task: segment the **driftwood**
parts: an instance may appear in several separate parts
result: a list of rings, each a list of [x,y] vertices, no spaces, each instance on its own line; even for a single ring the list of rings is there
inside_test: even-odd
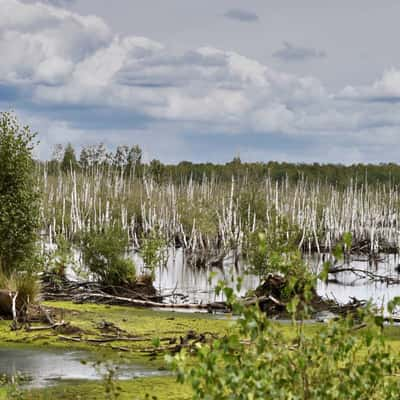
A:
[[[40,305],[39,304],[39,309],[40,311],[44,316],[47,321],[50,325],[55,325],[55,322],[48,311],[43,307]]]
[[[26,325],[25,330],[30,332],[33,331],[39,331],[56,329],[62,327],[64,327],[68,325],[68,323],[62,321],[58,323],[53,323],[52,325],[46,326],[27,326]]]
[[[142,292],[138,297],[134,290],[117,287],[104,287],[95,282],[84,282],[78,283],[65,280],[59,288],[48,284],[43,285],[44,289],[43,297],[48,300],[53,299],[61,299],[68,300],[78,303],[94,303],[131,306],[147,307],[165,309],[185,309],[227,312],[231,311],[229,305],[225,302],[198,303],[194,304],[190,303],[162,303],[163,297],[156,296],[158,301],[153,301],[154,295],[147,296]],[[255,291],[255,296],[243,299],[243,304],[247,306],[258,304],[262,310],[269,315],[280,316],[287,316],[286,307],[288,299],[283,296],[286,280],[282,276],[276,275],[270,275],[266,279]],[[341,305],[336,301],[323,299],[314,292],[312,298],[311,305],[315,311],[327,310],[342,313],[350,312],[358,307],[362,306],[362,302],[352,302],[345,305]],[[104,326],[103,329],[113,330],[113,327],[108,326]],[[124,332],[115,332],[114,333],[122,334]]]
[[[70,281],[65,278],[61,278],[50,273],[45,273],[42,277],[42,298],[45,300],[70,300],[74,295],[78,295],[84,292],[93,292],[104,293],[117,296],[128,297],[142,300],[157,299],[156,290],[151,281],[147,280],[147,277],[143,277],[139,276],[133,287],[125,286],[105,285],[98,282],[87,281],[83,282],[76,282]]]
[[[368,279],[379,282],[383,282],[387,284],[400,284],[400,279],[389,276],[381,275],[368,270],[346,266],[335,266],[330,268],[328,272],[331,274],[335,274],[349,272],[354,274],[361,278]]]
[[[156,302],[149,300],[143,300],[135,299],[127,297],[115,296],[103,293],[83,293],[73,297],[73,301],[78,302],[88,302],[93,301],[100,302],[104,302],[116,304],[125,304],[129,305],[146,307],[163,308],[189,309],[216,310],[227,310],[226,302],[218,302],[203,304],[202,303],[196,304],[185,303],[179,304],[171,304]]]
[[[79,337],[75,337],[60,335],[58,335],[58,338],[62,340],[72,341],[77,342],[82,342],[81,338]]]
[[[276,305],[280,307],[286,307],[286,304],[278,300],[273,296],[271,295],[267,295],[269,296],[262,296],[258,297],[256,296],[245,300],[244,303],[247,306],[258,304],[262,304],[267,301],[270,301]]]
[[[45,274],[42,280],[42,298],[46,300],[69,300],[77,303],[92,302],[104,304],[134,306],[160,308],[187,309],[193,309],[213,311],[215,310],[224,311],[229,310],[224,302],[216,302],[204,304],[176,303],[163,303],[162,299],[170,295],[164,296],[158,296],[155,292],[151,281],[138,281],[135,290],[129,287],[111,286],[106,286],[96,282],[72,282],[65,279],[57,280],[50,274]],[[182,298],[185,296],[177,294],[177,296]]]
[[[163,303],[162,300],[167,297],[174,296],[182,298],[187,297],[181,294],[176,294],[161,296],[157,295],[151,281],[141,280],[139,279],[134,289],[130,287],[112,286],[111,285],[105,286],[98,282],[72,282],[65,279],[56,279],[50,274],[45,274],[42,278],[42,298],[45,300],[68,300],[78,303],[91,302],[114,305],[121,305],[145,307],[181,309],[190,309],[207,310],[210,312],[215,310],[226,311],[228,308],[224,302],[216,302],[204,304],[174,303]]]
[[[111,349],[124,352],[130,352],[131,350],[131,349],[126,347],[120,346],[112,346],[114,345],[110,346],[111,348]]]

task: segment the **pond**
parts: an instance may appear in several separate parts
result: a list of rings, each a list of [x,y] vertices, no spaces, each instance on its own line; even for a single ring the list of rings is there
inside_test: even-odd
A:
[[[236,269],[233,264],[232,258],[228,257],[224,260],[223,268],[196,268],[187,264],[182,251],[178,250],[174,255],[169,257],[167,268],[160,268],[156,274],[155,286],[165,295],[172,294],[184,294],[187,302],[207,302],[221,300],[221,297],[216,296],[214,290],[215,284],[221,279],[230,282],[232,276],[242,276],[243,282],[240,294],[244,294],[249,290],[256,288],[259,283],[259,279],[256,275],[246,274],[243,266]],[[317,288],[318,294],[326,298],[334,299],[341,303],[348,303],[353,296],[359,300],[370,300],[378,306],[385,306],[394,296],[400,296],[400,285],[388,285],[383,282],[372,281],[349,272],[345,272],[329,276],[328,283],[319,281]],[[398,255],[388,254],[380,254],[376,263],[371,263],[368,257],[354,256],[346,266],[373,272],[378,275],[400,278],[399,274],[396,270],[400,260]],[[303,256],[311,270],[316,272],[320,271],[328,255],[307,254]],[[209,278],[211,273],[216,274],[210,282]],[[136,256],[135,262],[140,263]]]
[[[73,351],[23,348],[15,347],[0,347],[0,375],[9,377],[18,375],[22,376],[28,387],[42,387],[57,383],[62,380],[97,380],[101,379],[107,371],[105,365],[98,368],[94,365],[94,362],[88,361],[90,357],[88,353],[81,351]],[[165,374],[165,371],[160,371],[139,365],[128,363],[130,364],[107,364],[114,368],[118,366],[117,377],[120,379],[130,379],[138,377],[157,376]]]
[[[384,282],[376,281],[363,277],[351,272],[344,272],[333,275],[330,275],[330,281],[326,283],[319,281],[317,289],[319,294],[324,297],[335,299],[341,303],[346,303],[354,297],[360,300],[370,300],[377,306],[385,310],[387,303],[395,297],[400,295],[400,285],[396,284],[388,284]],[[350,263],[344,264],[353,268],[371,272],[373,274],[396,279],[400,279],[400,275],[397,271],[400,260],[398,255],[390,254],[380,254],[378,257],[379,262],[372,262],[367,257],[353,256]],[[314,256],[311,263],[318,271],[322,266],[322,261],[321,257]]]
[[[239,294],[243,295],[249,290],[255,289],[259,283],[259,277],[245,273],[245,268],[242,264],[239,268],[234,266],[233,257],[228,256],[224,259],[222,267],[213,267],[199,268],[187,263],[182,249],[170,249],[167,265],[156,270],[154,285],[165,298],[166,302],[174,302],[205,303],[222,300],[222,296],[216,296],[214,289],[219,280],[224,280],[230,282],[232,277],[242,276],[243,280],[242,288]],[[400,285],[388,285],[382,282],[375,282],[358,276],[352,273],[346,272],[331,276],[328,283],[318,281],[317,292],[324,297],[334,299],[341,303],[347,303],[353,296],[359,300],[370,300],[378,306],[385,306],[394,296],[400,296]],[[371,263],[367,256],[353,256],[348,266],[373,272],[380,275],[400,278],[396,268],[400,262],[399,256],[391,254],[379,254],[377,263]],[[319,272],[328,254],[320,254],[310,253],[303,256],[312,271]],[[130,255],[137,267],[137,271],[143,271],[143,263],[138,253],[132,252]],[[69,268],[69,279],[77,279],[74,273]],[[79,252],[75,252],[76,263],[80,263],[80,257]],[[211,272],[215,276],[210,280]]]

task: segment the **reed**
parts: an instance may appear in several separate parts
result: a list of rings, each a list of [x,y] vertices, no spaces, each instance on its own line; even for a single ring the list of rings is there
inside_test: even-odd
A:
[[[283,216],[288,224],[299,229],[298,246],[305,250],[330,251],[346,231],[352,233],[355,247],[365,252],[398,251],[400,247],[400,198],[398,185],[387,184],[370,186],[353,180],[345,189],[320,182],[309,183],[305,178],[291,184],[288,179],[277,181],[267,175],[261,184],[249,181],[247,176],[233,177],[229,183],[205,176],[200,182],[189,179],[176,183],[172,182],[160,183],[145,171],[141,177],[124,173],[110,166],[95,166],[79,171],[49,175],[46,166],[38,167],[38,181],[43,193],[41,213],[42,235],[52,242],[59,234],[72,241],[82,232],[97,232],[111,226],[116,226],[126,232],[133,247],[139,248],[142,238],[153,232],[170,244],[181,246],[193,252],[201,251],[215,253],[234,250],[241,254],[250,235],[255,232],[277,229],[277,223]]]

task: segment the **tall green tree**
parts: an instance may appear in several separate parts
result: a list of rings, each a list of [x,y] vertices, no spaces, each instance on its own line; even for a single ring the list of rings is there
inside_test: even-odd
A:
[[[34,256],[38,237],[40,199],[34,174],[35,165],[32,155],[36,133],[32,133],[28,126],[21,127],[16,117],[10,113],[0,113],[0,268],[6,275],[18,270],[26,269],[28,261]]]
[[[69,142],[65,149],[62,161],[61,166],[63,172],[67,172],[73,170],[74,170],[78,167],[78,163],[76,158],[75,151],[73,147]]]

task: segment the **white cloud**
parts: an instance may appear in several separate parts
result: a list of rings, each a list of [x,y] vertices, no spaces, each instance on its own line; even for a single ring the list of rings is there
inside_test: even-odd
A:
[[[31,101],[37,105],[49,107],[55,106],[116,107],[142,114],[150,118],[159,118],[168,120],[199,121],[222,125],[226,119],[228,125],[234,121],[247,129],[255,126],[259,129],[287,129],[295,111],[289,110],[324,95],[324,89],[318,81],[312,78],[300,78],[272,70],[256,61],[233,52],[206,47],[178,53],[166,48],[161,44],[142,37],[120,37],[111,33],[104,21],[93,16],[81,16],[53,6],[39,3],[27,4],[14,0],[0,0],[0,5],[8,11],[0,17],[0,51],[11,56],[0,66],[4,82],[31,85],[33,94]]]
[[[400,69],[392,68],[385,70],[381,78],[375,81],[372,85],[361,87],[348,86],[341,91],[338,97],[341,97],[345,99],[355,100],[376,101],[400,101]]]
[[[385,71],[381,79],[375,82],[371,88],[371,92],[377,96],[384,97],[400,97],[400,71],[394,68]]]
[[[81,16],[43,3],[26,4],[16,0],[0,0],[0,48],[1,54],[7,54],[7,58],[3,56],[1,65],[2,79],[17,83],[32,83],[57,84],[69,79],[73,71],[74,64],[81,62],[100,48],[108,45],[113,38],[109,28],[100,18],[93,16]]]
[[[391,101],[400,97],[400,70],[388,69],[380,79],[368,87],[347,87],[337,95],[328,93],[321,82],[313,77],[301,77],[275,70],[257,61],[231,51],[226,51],[209,46],[182,51],[176,51],[148,38],[136,36],[121,36],[112,32],[104,21],[94,16],[82,16],[48,4],[5,0],[0,1],[0,54],[6,55],[0,64],[0,103],[2,99],[1,86],[24,90],[24,99],[15,99],[17,107],[36,121],[54,120],[50,123],[40,123],[43,129],[57,132],[57,142],[65,132],[66,138],[81,138],[89,118],[98,120],[92,122],[110,129],[113,136],[129,131],[129,124],[152,137],[154,143],[154,129],[160,129],[159,137],[166,131],[177,139],[182,132],[215,132],[234,135],[255,134],[263,136],[281,133],[287,137],[332,141],[348,152],[347,160],[353,156],[362,157],[361,144],[379,141],[377,134],[393,143],[393,127],[400,126],[400,119],[394,111],[395,104],[383,105],[371,100]],[[48,134],[46,141],[53,142]]]

